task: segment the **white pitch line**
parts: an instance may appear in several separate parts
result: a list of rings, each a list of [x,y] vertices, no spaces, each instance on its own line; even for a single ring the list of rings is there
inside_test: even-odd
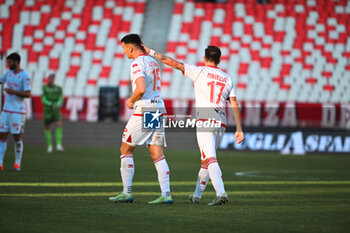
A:
[[[350,188],[340,189],[330,189],[328,188],[326,189],[297,190],[287,191],[228,191],[227,193],[228,195],[237,196],[248,196],[255,195],[259,196],[270,195],[310,195],[329,194],[350,193]],[[5,194],[7,193],[0,194],[0,197],[105,197],[114,196],[118,193],[114,192],[86,192],[82,193],[11,193]],[[137,197],[138,196],[159,196],[160,192],[134,192],[133,195]],[[174,196],[187,196],[193,193],[191,192],[172,192],[171,195]],[[205,195],[215,195],[215,192],[205,192]]]
[[[274,179],[278,177],[274,176],[269,176],[263,175],[259,175],[260,172],[258,171],[248,171],[246,172],[236,172],[235,175],[238,176],[250,177],[259,178],[263,178]]]
[[[109,187],[122,186],[122,182],[71,182],[67,183],[59,182],[4,182],[0,183],[0,187],[11,187],[9,186],[24,187]],[[350,181],[227,181],[223,180],[225,185],[346,185],[350,184]],[[171,186],[195,186],[197,182],[187,181],[178,181],[174,182],[170,182]],[[134,182],[132,186],[159,186],[159,182]]]
[[[108,187],[122,186],[124,185],[120,182],[71,182],[67,183],[53,182],[42,182],[44,183],[34,182],[30,183],[24,182],[9,182],[5,183],[0,183],[0,186],[13,186],[34,187]],[[159,186],[159,182],[133,182],[133,186]],[[174,185],[180,185],[178,186],[187,185],[194,185],[197,183],[193,182],[174,182],[173,186]]]

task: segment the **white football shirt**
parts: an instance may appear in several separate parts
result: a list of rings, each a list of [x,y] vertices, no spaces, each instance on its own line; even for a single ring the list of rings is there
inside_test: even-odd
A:
[[[232,79],[224,72],[218,68],[213,66],[197,66],[186,64],[184,64],[184,75],[188,77],[193,81],[194,85],[197,119],[205,118],[204,119],[214,118],[221,121],[223,124],[227,124],[225,110],[226,104],[226,100],[230,97],[236,97],[235,93],[234,86]]]
[[[141,99],[135,102],[134,107],[136,110],[140,109],[136,107],[152,107],[160,109],[164,112],[165,111],[164,102],[161,96],[161,84],[160,69],[158,63],[151,57],[147,55],[140,55],[131,63],[130,68],[130,73],[132,88],[133,92],[136,88],[136,80],[139,78],[145,78],[146,82],[146,90],[144,94]]]
[[[8,70],[4,75],[0,77],[0,83],[5,84],[3,88],[12,88],[13,90],[20,91],[29,91],[31,90],[31,86],[30,79],[26,71],[24,70],[16,74],[11,70]],[[20,97],[16,95],[11,95],[6,92],[5,93],[5,99],[3,109],[3,111],[7,112],[24,114],[26,111],[24,102],[24,98]]]

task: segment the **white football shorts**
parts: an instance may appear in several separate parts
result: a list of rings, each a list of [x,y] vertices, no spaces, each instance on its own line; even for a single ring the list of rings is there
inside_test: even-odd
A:
[[[122,142],[126,143],[134,147],[146,144],[147,146],[152,145],[164,147],[166,147],[165,132],[163,127],[159,129],[144,129],[143,126],[143,118],[142,114],[133,114],[126,125],[123,133]]]
[[[12,134],[20,134],[23,132],[25,121],[25,116],[24,114],[5,112],[4,110],[1,114],[0,125],[0,132],[5,133],[9,132]]]
[[[216,150],[220,144],[221,141],[224,135],[226,128],[224,127],[217,127],[219,128],[214,128],[207,132],[202,130],[203,131],[197,130],[197,133],[196,131],[198,145],[201,153],[201,160],[205,160],[211,157],[217,158],[216,157]]]

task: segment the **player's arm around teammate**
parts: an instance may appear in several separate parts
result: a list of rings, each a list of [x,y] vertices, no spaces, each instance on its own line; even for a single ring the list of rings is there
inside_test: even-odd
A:
[[[202,157],[201,168],[198,175],[196,189],[193,195],[189,197],[192,203],[199,203],[203,192],[210,178],[216,192],[216,196],[213,201],[208,205],[220,205],[228,202],[228,197],[225,191],[221,170],[216,157],[216,151],[226,129],[226,123],[222,125],[222,121],[227,122],[226,115],[223,110],[226,105],[226,100],[229,99],[230,101],[234,117],[237,124],[235,136],[237,143],[242,143],[244,136],[242,129],[241,118],[238,104],[236,100],[232,79],[224,72],[217,67],[220,62],[221,52],[218,47],[209,45],[205,50],[204,62],[204,66],[196,66],[182,63],[148,48],[143,45],[144,49],[152,56],[158,59],[165,64],[182,71],[184,75],[192,80],[194,85],[195,98],[195,102],[197,114],[202,116],[199,120],[207,122],[210,118],[202,108],[209,109],[209,111],[218,113],[213,116],[216,122],[221,122],[221,127],[208,132],[199,131],[197,126],[197,141]]]
[[[183,73],[185,68],[183,63],[176,60],[170,57],[157,52],[151,49],[150,49],[143,44],[143,47],[147,53],[161,61],[161,62],[165,64],[181,71],[182,71]]]
[[[242,123],[241,116],[238,103],[236,97],[231,97],[229,98],[234,117],[236,124],[235,141],[236,139],[237,144],[240,144],[244,139],[244,135],[242,127]],[[147,53],[161,61],[165,64],[170,66],[183,72],[184,72],[185,67],[183,63],[176,60],[170,57],[157,52],[153,50],[148,48],[146,45],[142,44],[143,47]]]

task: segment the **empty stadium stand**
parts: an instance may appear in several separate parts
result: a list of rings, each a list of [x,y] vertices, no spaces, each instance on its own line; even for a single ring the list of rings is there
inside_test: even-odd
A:
[[[345,0],[334,1],[330,0],[271,0],[269,4],[257,4],[255,0],[229,0],[225,3],[207,3],[190,0],[175,0],[166,44],[166,53],[186,63],[202,65],[205,47],[209,44],[218,45],[222,51],[222,59],[219,66],[235,79],[238,98],[242,100],[319,103],[341,103],[350,102],[350,2]],[[123,53],[119,38],[130,32],[142,34],[145,16],[146,0],[47,0],[0,0],[0,50],[5,53],[19,51],[22,57],[22,65],[32,77],[33,96],[41,96],[41,87],[46,80],[47,75],[52,72],[56,72],[56,82],[64,87],[64,96],[97,97],[99,86],[114,86],[119,85],[121,98],[125,98],[130,94],[129,79],[129,61]],[[193,99],[194,95],[191,81],[182,77],[181,72],[164,67],[162,74],[162,93],[166,99]]]
[[[56,72],[56,84],[63,85],[64,96],[97,96],[99,86],[114,86],[119,85],[122,98],[129,94],[128,67],[130,63],[122,52],[120,41],[121,37],[130,32],[141,34],[145,8],[145,0],[130,1],[120,0],[116,1],[110,0],[50,0],[46,1],[32,0],[5,0],[0,2],[0,49],[6,53],[13,51],[19,51],[22,57],[22,66],[31,74],[33,87],[32,95],[36,96],[41,95],[41,87],[49,73]]]
[[[167,47],[167,54],[187,63],[200,65],[204,55],[204,50],[208,44],[217,45],[222,49],[222,60],[219,66],[235,78],[238,97],[243,100],[271,101],[328,102],[337,103],[350,101],[350,2],[345,0],[335,1],[326,0],[314,1],[271,0],[269,5],[258,4],[253,0],[230,0],[225,3],[206,3],[189,0],[176,0],[172,17]],[[186,79],[179,79],[180,73],[166,67],[163,76],[163,80],[171,80],[170,90],[168,97],[173,98],[179,96],[193,99],[192,82]]]

